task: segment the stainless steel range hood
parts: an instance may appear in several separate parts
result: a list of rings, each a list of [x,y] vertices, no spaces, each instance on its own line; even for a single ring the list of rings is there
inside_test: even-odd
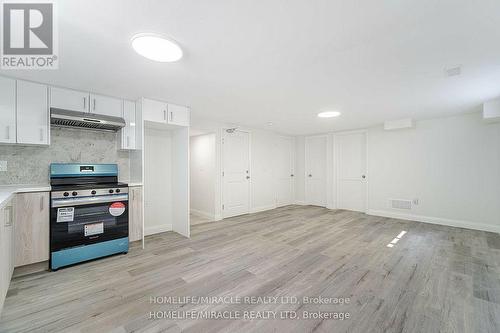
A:
[[[123,118],[110,116],[100,115],[91,113],[71,111],[55,108],[51,108],[51,123],[53,126],[78,128],[87,129],[92,129],[112,131],[117,131],[127,125]]]

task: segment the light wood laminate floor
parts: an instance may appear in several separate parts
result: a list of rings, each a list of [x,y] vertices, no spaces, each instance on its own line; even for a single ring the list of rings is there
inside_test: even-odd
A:
[[[171,232],[148,237],[145,251],[134,244],[128,255],[116,256],[52,272],[44,272],[16,278],[12,281],[0,323],[0,332],[181,332],[342,332],[500,332],[500,234],[369,216],[359,213],[308,206],[289,206],[273,210],[194,226],[190,240]],[[267,319],[253,320],[186,320],[149,319],[150,311],[179,311],[249,311],[294,311],[299,314],[314,312],[348,312],[351,318],[343,320],[324,319],[290,320]],[[320,295],[324,297],[350,297],[349,305],[287,304],[155,304],[150,298],[157,296],[289,296],[299,298]],[[398,234],[401,238],[391,247],[386,247]]]

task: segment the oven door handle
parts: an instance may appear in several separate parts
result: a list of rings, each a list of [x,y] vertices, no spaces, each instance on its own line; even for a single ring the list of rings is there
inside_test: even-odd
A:
[[[103,196],[93,197],[76,198],[64,199],[53,199],[51,205],[53,208],[62,207],[74,206],[94,204],[111,202],[124,201],[128,201],[128,194],[122,194],[120,195]]]

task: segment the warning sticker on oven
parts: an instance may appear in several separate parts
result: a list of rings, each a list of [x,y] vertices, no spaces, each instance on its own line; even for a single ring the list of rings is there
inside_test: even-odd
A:
[[[86,224],[84,227],[84,235],[86,236],[90,236],[94,235],[101,234],[104,232],[104,223],[95,223],[91,224]]]
[[[70,222],[74,221],[74,207],[68,207],[64,208],[58,208],[57,213],[57,223],[62,222]]]
[[[118,217],[116,216],[121,216],[125,211],[125,205],[121,202],[114,202],[116,203],[112,203],[109,208],[109,213],[113,216]]]

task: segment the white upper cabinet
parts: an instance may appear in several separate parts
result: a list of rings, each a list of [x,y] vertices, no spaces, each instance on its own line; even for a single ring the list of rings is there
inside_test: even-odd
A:
[[[17,80],[17,143],[26,144],[34,144],[49,145],[50,126],[48,102],[48,87],[45,85],[24,81]]]
[[[136,113],[136,106],[135,102],[125,100],[123,106],[123,117],[127,125],[121,130],[121,149],[128,150],[132,150],[136,149],[136,130],[137,126]]]
[[[97,114],[118,117],[122,117],[123,102],[121,99],[100,95],[95,94],[91,94],[90,97],[91,101],[90,108],[90,112]]]
[[[190,122],[190,111],[188,107],[171,104],[168,104],[168,119],[167,121],[169,124],[181,126],[189,126]]]
[[[167,103],[149,99],[143,99],[142,107],[144,120],[153,122],[166,123],[167,121],[167,117],[168,105]]]
[[[144,120],[153,122],[164,123],[180,126],[189,126],[190,120],[190,111],[188,107],[181,106],[159,101],[148,99],[143,99],[142,104]]]
[[[16,143],[16,81],[12,79],[0,77],[0,143]]]
[[[90,100],[88,92],[84,92],[73,90],[54,87],[50,87],[50,107],[53,108],[83,112],[88,112],[89,108]]]

